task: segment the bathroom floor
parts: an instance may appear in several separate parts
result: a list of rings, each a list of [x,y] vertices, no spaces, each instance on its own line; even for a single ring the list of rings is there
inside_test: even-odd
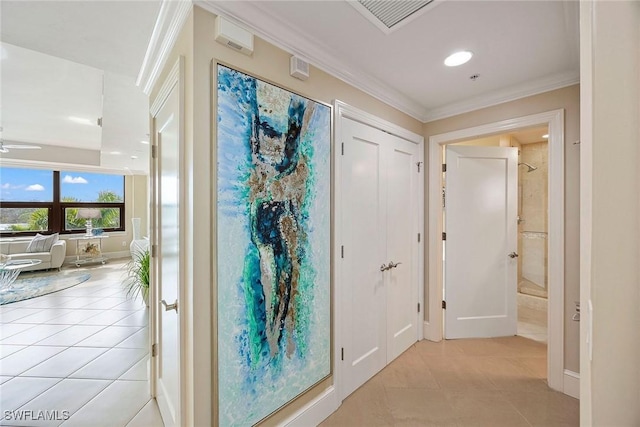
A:
[[[543,298],[518,293],[518,314],[517,335],[522,337],[531,339],[540,342],[547,343],[547,300]]]
[[[149,426],[163,426],[155,400],[150,398],[148,336],[148,310],[141,302],[128,300],[122,286],[124,261],[111,261],[107,264],[82,268],[92,275],[89,281],[62,291],[28,300],[0,306],[0,405],[2,409],[0,425],[21,426]]]

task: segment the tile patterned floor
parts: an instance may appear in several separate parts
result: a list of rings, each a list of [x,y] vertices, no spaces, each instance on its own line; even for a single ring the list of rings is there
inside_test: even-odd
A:
[[[507,338],[452,340],[435,343],[427,341],[418,342],[346,399],[338,410],[322,423],[322,427],[383,426],[433,426],[542,427],[579,426],[579,401],[548,388],[546,384],[546,344],[517,336]]]
[[[57,293],[0,307],[0,425],[17,426],[105,426],[154,427],[163,425],[155,401],[149,398],[148,373],[149,368],[147,311],[142,305],[126,300],[122,290],[122,262],[111,262],[104,266],[86,267],[92,274],[90,281]],[[578,400],[550,390],[546,385],[546,346],[542,341],[542,333],[546,338],[546,316],[520,309],[519,334],[529,334],[533,340],[520,337],[480,340],[458,340],[435,343],[423,341],[416,344],[344,401],[340,409],[324,422],[323,426],[502,426],[578,426]],[[69,420],[36,421],[8,419],[5,415],[6,410],[43,411],[69,411]]]
[[[86,267],[92,276],[89,281],[65,290],[33,299],[0,306],[0,425],[5,426],[136,426],[154,427],[163,425],[155,401],[150,399],[148,380],[149,367],[147,310],[143,304],[128,300],[122,288],[123,262],[113,261],[105,265]],[[38,417],[38,411],[47,411],[58,420],[16,420],[11,411],[18,411],[33,418]]]

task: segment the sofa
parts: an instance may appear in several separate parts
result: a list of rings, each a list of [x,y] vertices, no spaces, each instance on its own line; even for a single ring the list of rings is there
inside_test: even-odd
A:
[[[21,271],[29,271],[58,268],[59,270],[65,260],[66,252],[66,240],[58,240],[53,244],[48,252],[36,252],[30,253],[26,252],[28,246],[31,241],[31,238],[9,238],[0,240],[0,253],[9,256],[11,260],[32,259],[37,259],[42,261],[40,264],[22,269]]]

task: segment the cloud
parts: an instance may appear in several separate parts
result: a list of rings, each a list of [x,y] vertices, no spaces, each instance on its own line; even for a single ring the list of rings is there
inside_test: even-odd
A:
[[[80,176],[74,177],[70,175],[65,175],[62,181],[63,183],[74,184],[87,184],[88,182],[86,179]]]
[[[6,184],[2,184],[1,188],[4,189],[11,189],[12,187],[10,183],[4,183]]]
[[[43,191],[45,190],[44,186],[43,186],[39,184],[35,184],[27,186],[25,190],[28,191]]]

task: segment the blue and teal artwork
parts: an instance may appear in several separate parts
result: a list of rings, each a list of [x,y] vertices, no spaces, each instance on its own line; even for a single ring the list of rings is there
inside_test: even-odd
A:
[[[217,239],[218,255],[217,346],[218,350],[219,418],[221,426],[247,426],[255,424],[276,411],[330,374],[331,366],[330,348],[331,324],[330,307],[331,111],[329,107],[225,66],[217,65],[217,142],[218,166]]]

